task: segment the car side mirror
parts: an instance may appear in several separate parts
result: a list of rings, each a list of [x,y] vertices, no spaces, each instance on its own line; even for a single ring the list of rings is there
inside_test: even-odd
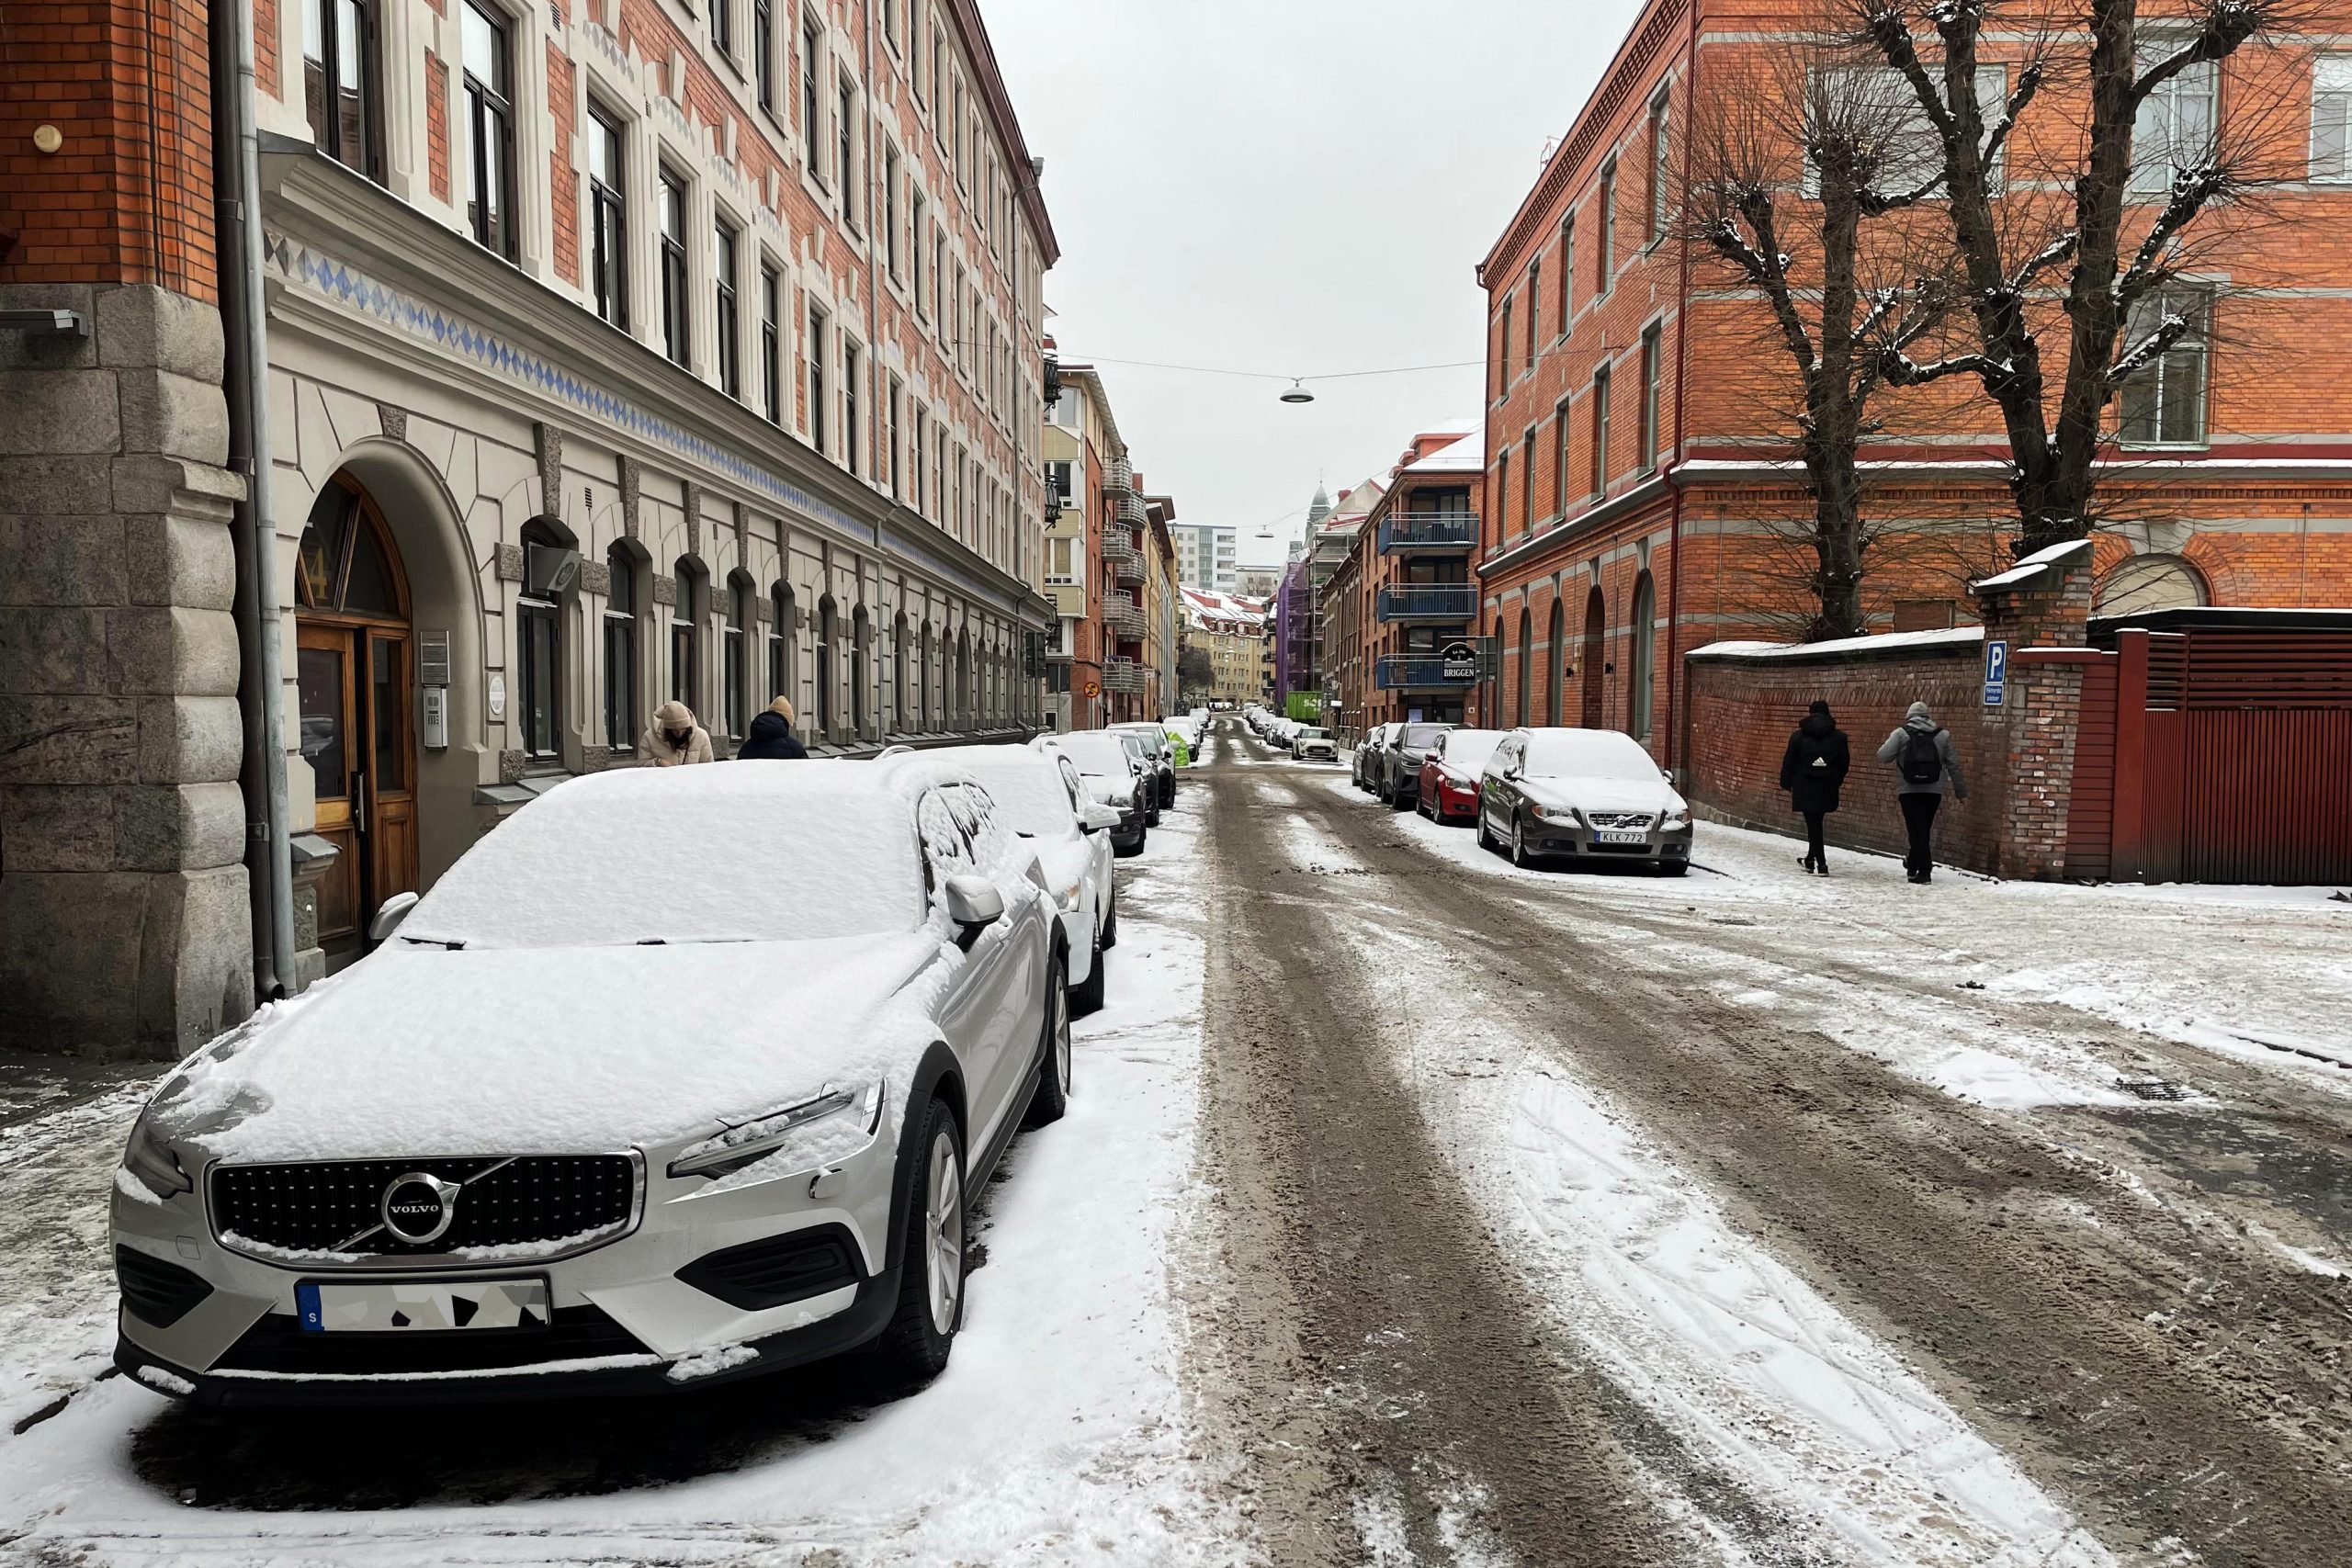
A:
[[[393,895],[381,904],[370,921],[368,934],[370,941],[380,943],[390,939],[401,924],[420,901],[420,897],[415,891],[403,891]]]
[[[1102,803],[1089,801],[1083,806],[1079,816],[1082,830],[1089,833],[1109,829],[1118,826],[1123,815],[1114,808]]]
[[[967,952],[984,930],[1003,919],[1005,908],[1002,897],[995,884],[984,877],[968,873],[949,876],[944,889],[944,906],[950,920],[958,928],[958,945]]]

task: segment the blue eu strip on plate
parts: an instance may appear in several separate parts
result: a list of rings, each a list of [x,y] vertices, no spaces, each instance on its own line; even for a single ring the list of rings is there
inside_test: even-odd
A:
[[[296,1289],[300,1325],[304,1331],[314,1332],[323,1331],[319,1286],[311,1283],[299,1283]]]

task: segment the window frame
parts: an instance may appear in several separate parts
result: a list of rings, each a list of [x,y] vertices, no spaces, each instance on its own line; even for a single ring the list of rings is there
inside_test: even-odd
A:
[[[1604,360],[1595,367],[1592,379],[1590,421],[1592,444],[1589,494],[1597,498],[1606,496],[1610,476],[1607,453],[1612,419],[1611,400],[1613,371],[1611,362]]]
[[[1602,166],[1598,197],[1599,249],[1597,258],[1599,274],[1596,298],[1606,298],[1612,290],[1615,262],[1614,232],[1617,218],[1618,160],[1613,153]]]
[[[2192,296],[2196,313],[2189,332],[2163,355],[2115,387],[2118,446],[2132,450],[2203,450],[2211,448],[2211,350],[2212,319],[2216,290],[2211,283],[2185,280],[2165,286],[2144,298],[2135,309],[2159,320],[2168,302],[2185,296]],[[2165,429],[2167,385],[2181,360],[2194,364],[2197,379],[2194,434],[2178,434]],[[2131,434],[2132,404],[2140,396],[2152,396],[2155,434]],[[2145,334],[2127,321],[2126,345]]]
[[[752,0],[752,46],[753,52],[754,99],[761,110],[773,119],[775,112],[775,36],[774,13],[775,0]]]
[[[626,547],[616,541],[606,552],[607,587],[600,620],[600,641],[604,665],[604,713],[607,747],[634,752],[641,723],[639,714],[639,562]],[[615,606],[623,594],[616,590],[626,590],[626,604]]]
[[[763,402],[763,415],[771,424],[781,425],[784,357],[781,338],[780,309],[783,296],[782,276],[779,267],[763,254],[760,263],[761,313],[760,332]]]
[[[1668,173],[1670,163],[1670,81],[1661,84],[1650,105],[1645,135],[1648,167],[1645,246],[1655,246],[1665,239],[1670,217],[1667,186]]]
[[[715,349],[715,369],[720,390],[731,399],[741,400],[740,276],[743,231],[721,210],[715,215],[712,222]]]
[[[829,389],[826,368],[830,319],[823,308],[812,302],[807,310],[804,357],[807,367],[808,432],[810,444],[819,453],[829,454],[829,423],[825,413]]]
[[[606,110],[592,96],[585,104],[592,148],[599,138],[607,142],[617,186],[607,182],[595,172],[596,158],[591,152],[586,172],[589,200],[589,292],[592,307],[600,319],[624,332],[629,331],[628,205],[627,189],[629,163],[624,119]]]
[[[662,349],[670,362],[684,367],[690,364],[692,346],[690,299],[691,273],[685,226],[692,201],[690,182],[664,161],[657,164],[656,191]]]
[[[478,244],[510,263],[518,261],[520,230],[515,142],[515,20],[492,0],[460,0],[460,73],[465,102],[467,192],[463,202],[469,231]],[[477,76],[463,40],[471,17],[479,17],[493,39],[497,52],[494,65],[504,81],[488,84]],[[496,159],[500,204],[495,233],[484,215],[480,197],[492,158]],[[485,137],[485,123],[495,121],[496,137]]]
[[[2312,106],[2307,175],[2309,183],[2325,185],[2352,184],[2352,53],[2321,52],[2312,57]],[[2336,150],[2334,168],[2324,168],[2321,139],[2323,100],[2335,100]],[[2331,85],[2324,79],[2332,73],[2340,79]]]
[[[1639,447],[1642,470],[1656,471],[1662,461],[1663,434],[1661,428],[1663,359],[1662,321],[1653,321],[1644,328],[1639,341],[1641,348],[1642,401],[1639,412]]]
[[[852,475],[862,475],[860,415],[861,408],[858,389],[859,374],[862,363],[861,347],[847,333],[843,333],[841,346],[842,365],[840,377],[842,400],[842,433],[843,445],[843,465]]]
[[[383,181],[382,77],[379,17],[376,15],[378,0],[317,0],[318,28],[306,28],[306,49],[301,62],[303,106],[308,118],[311,57],[307,47],[314,39],[319,44],[318,61],[322,83],[320,115],[311,126],[314,143],[323,153],[377,184]],[[339,73],[343,62],[342,11],[346,4],[361,23],[363,37],[350,54],[357,73],[358,129],[362,145],[358,163],[345,155],[342,116],[329,111],[345,87]]]
[[[814,15],[803,8],[801,33],[801,134],[804,145],[804,164],[807,175],[823,187],[821,115],[822,94],[819,61],[823,43],[822,30]]]

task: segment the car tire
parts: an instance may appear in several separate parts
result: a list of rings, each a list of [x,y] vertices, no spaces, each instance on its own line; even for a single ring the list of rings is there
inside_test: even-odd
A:
[[[1686,875],[1689,870],[1689,863],[1685,862],[1662,864],[1659,868],[1660,874],[1668,876],[1679,877]]]
[[[1072,1050],[1069,1024],[1073,1010],[1066,986],[1067,960],[1057,953],[1052,963],[1046,999],[1037,1087],[1023,1122],[1032,1128],[1060,1121],[1068,1111]],[[1098,967],[1091,982],[1102,974]]]
[[[954,1117],[945,1103],[933,1098],[909,1123],[918,1128],[917,1156],[902,1216],[902,1253],[898,1303],[876,1348],[884,1361],[895,1371],[914,1377],[933,1377],[945,1367],[960,1321],[964,1297],[966,1245],[963,1144]]]
[[[1147,809],[1144,818],[1146,829],[1160,825],[1161,808],[1156,804]]]
[[[1486,813],[1482,805],[1476,816],[1476,832],[1478,848],[1491,852],[1498,848],[1497,841],[1487,824]]]
[[[1139,830],[1132,846],[1126,847],[1114,846],[1114,856],[1118,858],[1134,858],[1142,854],[1148,841],[1148,829]]]
[[[1523,824],[1514,818],[1510,842],[1510,854],[1512,864],[1519,869],[1532,869],[1535,864],[1534,858],[1525,847]]]
[[[1110,907],[1103,922],[1101,939],[1101,947],[1106,952],[1117,946],[1118,924],[1118,905],[1114,887],[1112,892]]]
[[[1092,939],[1093,945],[1089,978],[1069,992],[1069,1006],[1072,1016],[1090,1016],[1103,1008],[1105,998],[1105,957],[1102,929],[1098,926]]]

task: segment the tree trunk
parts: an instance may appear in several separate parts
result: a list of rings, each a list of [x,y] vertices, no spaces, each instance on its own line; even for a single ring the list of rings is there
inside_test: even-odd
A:
[[[1867,630],[1860,604],[1861,566],[1860,502],[1856,466],[1860,421],[1856,390],[1854,321],[1857,299],[1856,270],[1860,215],[1851,160],[1831,156],[1821,170],[1823,270],[1819,350],[1807,379],[1806,466],[1815,496],[1815,542],[1817,565],[1812,585],[1818,604],[1807,640],[1822,640],[1860,636]]]

